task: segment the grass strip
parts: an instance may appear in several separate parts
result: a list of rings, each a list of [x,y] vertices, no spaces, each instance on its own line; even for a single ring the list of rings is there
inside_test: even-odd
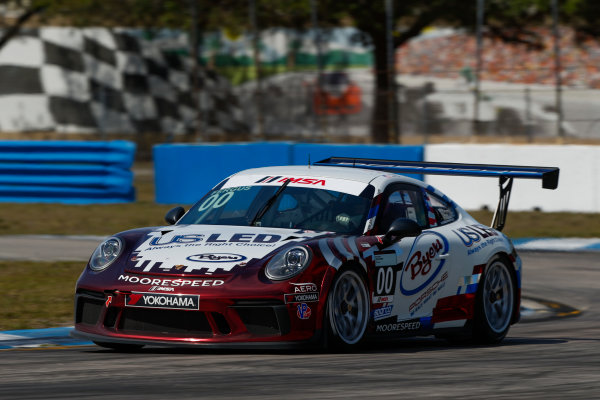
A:
[[[548,212],[541,212],[537,211],[527,212],[511,212],[509,209],[505,229],[502,231],[511,238],[526,238],[537,237],[544,238],[548,237],[553,238],[565,238],[569,237],[586,238],[600,238],[600,214],[594,213]],[[488,211],[471,211],[470,214],[480,222],[487,225],[491,224],[493,213]]]
[[[0,330],[32,329],[65,326],[73,325],[74,295],[76,282],[86,263],[80,262],[46,262],[0,261],[0,294]]]

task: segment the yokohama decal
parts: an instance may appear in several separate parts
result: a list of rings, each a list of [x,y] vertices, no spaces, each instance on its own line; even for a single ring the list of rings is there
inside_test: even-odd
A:
[[[445,264],[445,260],[438,257],[447,255],[449,251],[449,245],[447,239],[439,233],[428,231],[418,237],[415,241],[402,271],[400,286],[402,294],[407,295],[414,295],[427,287],[436,277],[440,272]]]
[[[199,295],[180,295],[170,294],[148,293],[132,292],[131,294],[127,294],[125,300],[125,306],[130,307],[152,308],[167,309],[192,310],[199,310]]]
[[[287,304],[294,303],[299,303],[318,302],[319,300],[319,295],[318,291],[313,293],[305,293],[285,294],[285,296],[284,296],[286,305]]]

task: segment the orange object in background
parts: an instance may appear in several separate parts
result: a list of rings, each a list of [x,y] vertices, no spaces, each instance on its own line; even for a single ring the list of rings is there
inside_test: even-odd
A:
[[[341,115],[356,114],[361,111],[361,90],[359,86],[350,81],[346,73],[340,72],[334,72],[321,75],[320,82],[315,91],[313,98],[314,111],[318,115]]]

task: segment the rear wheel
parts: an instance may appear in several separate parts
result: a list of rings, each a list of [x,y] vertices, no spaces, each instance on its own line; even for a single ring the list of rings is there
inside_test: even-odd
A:
[[[369,317],[369,298],[365,283],[362,277],[357,272],[352,269],[347,269],[338,274],[334,282],[328,296],[327,318],[329,327],[329,335],[334,346],[349,346],[358,344],[363,339],[366,329]]]
[[[500,257],[495,257],[489,263],[486,268],[481,281],[480,281],[476,299],[473,332],[473,338],[476,342],[492,344],[502,341],[508,332],[513,317],[515,302],[515,286],[511,270],[507,263]]]

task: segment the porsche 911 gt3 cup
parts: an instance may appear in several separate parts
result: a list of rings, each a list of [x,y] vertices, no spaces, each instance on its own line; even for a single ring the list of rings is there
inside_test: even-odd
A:
[[[187,211],[180,206],[166,213],[167,226],[136,229],[115,234],[98,246],[76,284],[74,335],[92,340],[99,345],[112,348],[131,348],[146,345],[263,345],[308,344],[353,346],[367,339],[430,335],[451,339],[461,338],[484,343],[498,343],[519,319],[522,264],[512,244],[502,231],[514,178],[542,179],[543,188],[557,188],[558,168],[412,162],[332,157],[309,166],[266,167],[242,171],[222,181]],[[478,222],[445,195],[434,188],[400,173],[439,174],[500,177],[500,202],[491,228]]]

